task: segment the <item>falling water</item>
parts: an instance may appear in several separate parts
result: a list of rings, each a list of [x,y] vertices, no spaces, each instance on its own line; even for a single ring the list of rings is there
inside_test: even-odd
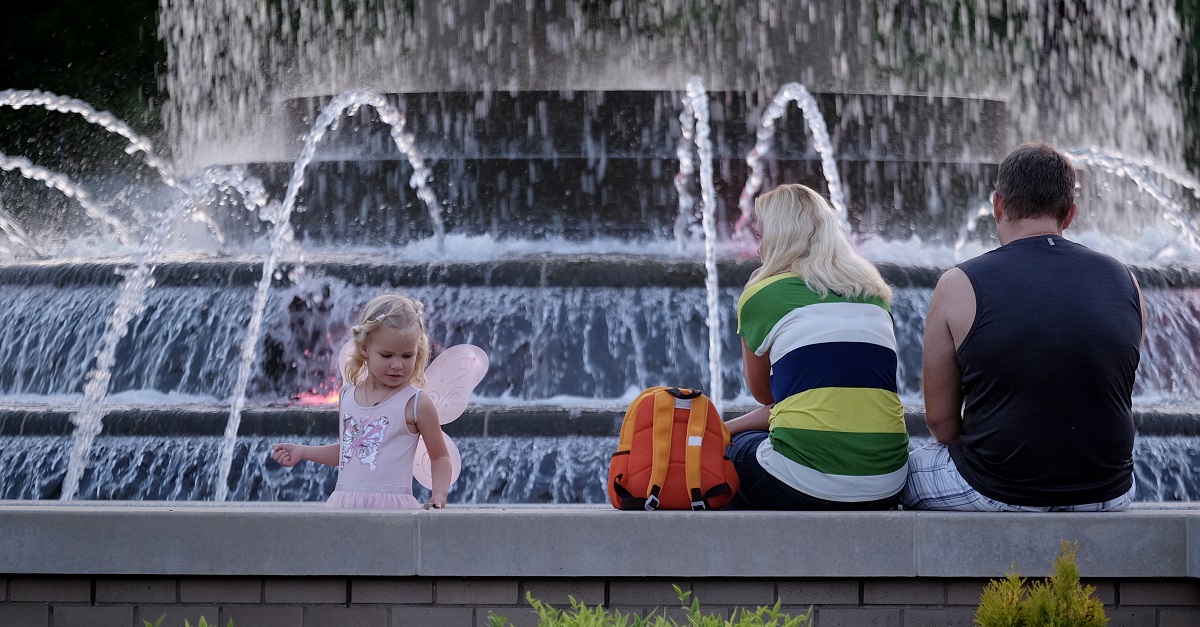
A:
[[[973,234],[974,234],[980,220],[992,215],[992,207],[990,203],[982,204],[974,210],[967,213],[967,217],[963,224],[960,228],[954,246],[956,254],[963,250]]]
[[[144,163],[157,172],[164,183],[188,196],[196,192],[182,187],[170,163],[156,154],[150,140],[135,132],[128,124],[106,111],[98,111],[88,103],[78,99],[36,90],[0,90],[0,107],[19,109],[29,106],[41,107],[49,111],[75,114],[111,133],[118,135],[128,141],[124,151],[130,155],[140,152]],[[44,172],[30,164],[21,164],[18,158],[17,165],[26,177],[45,181],[47,185],[63,191],[68,197],[75,197],[90,215],[112,225],[117,229],[123,229],[124,225],[117,221],[90,200],[90,195],[73,185],[62,176]],[[209,178],[216,177],[213,184],[223,187],[234,187],[246,197],[265,194],[260,183],[258,192],[243,186],[245,174],[237,175],[237,179],[219,183],[221,175],[207,174]],[[218,242],[224,245],[224,239],[219,228],[205,212],[197,212]],[[71,192],[54,182],[38,176],[52,177],[76,189]],[[126,234],[120,239],[127,244],[133,243],[133,236]],[[11,227],[21,228],[13,221]],[[12,230],[5,228],[12,238]]]
[[[793,101],[800,107],[813,139],[813,145],[820,157],[823,172],[828,184],[830,201],[842,222],[845,234],[851,234],[846,197],[834,156],[834,150],[829,133],[816,101],[803,85],[791,81],[780,88],[760,118],[757,134],[757,142],[746,158],[751,171],[739,199],[740,217],[736,224],[734,238],[739,241],[753,241],[746,233],[753,211],[753,201],[762,184],[765,158],[771,151],[774,141],[776,121],[785,114],[787,105]]]
[[[34,165],[29,161],[21,157],[8,157],[0,152],[0,171],[19,171],[23,177],[44,183],[47,187],[58,190],[66,196],[75,199],[90,217],[109,226],[122,242],[128,245],[136,244],[137,239],[125,226],[122,222],[113,216],[92,199],[90,194],[65,176]]]
[[[10,215],[0,205],[0,229],[9,241],[29,251],[37,258],[42,258],[43,256],[39,251],[36,243],[28,235],[16,220]]]
[[[240,171],[213,170],[190,185],[189,193],[173,202],[164,213],[157,225],[147,236],[142,246],[132,260],[133,269],[124,274],[116,304],[109,318],[93,368],[86,376],[83,396],[71,418],[74,428],[71,450],[63,485],[62,500],[70,500],[74,498],[87,463],[92,443],[102,428],[103,409],[116,356],[118,342],[127,335],[130,321],[143,310],[145,293],[153,284],[152,276],[164,246],[177,221],[185,212],[215,201],[210,195],[212,189],[230,189],[247,190],[243,200],[248,206],[260,207],[266,204],[266,193],[257,181],[248,182],[243,179]]]
[[[690,190],[691,178],[694,174],[696,166],[693,156],[697,115],[690,97],[685,97],[682,102],[683,107],[679,114],[680,130],[680,138],[675,152],[679,163],[679,170],[674,179],[674,185],[677,191],[679,212],[675,222],[674,235],[677,251],[683,252],[689,234],[689,230],[694,218],[693,214],[695,199]]]
[[[1158,262],[1167,259],[1178,253],[1175,244],[1182,241],[1193,251],[1200,251],[1200,231],[1186,206],[1163,190],[1150,173],[1163,174],[1170,180],[1190,189],[1195,197],[1200,198],[1200,186],[1191,175],[1174,173],[1168,169],[1154,166],[1144,161],[1128,158],[1118,153],[1096,149],[1071,151],[1066,153],[1075,163],[1102,168],[1106,171],[1127,178],[1162,207],[1164,219],[1180,231],[1174,241],[1158,251],[1152,258]]]
[[[1189,190],[1194,198],[1200,199],[1200,180],[1186,171],[1181,171],[1152,159],[1132,157],[1108,150],[1093,147],[1089,148],[1072,150],[1067,153],[1073,160],[1114,170],[1133,168],[1138,168],[1162,177],[1183,188]]]
[[[410,182],[429,209],[431,221],[434,225],[436,242],[440,246],[444,237],[439,205],[428,186],[429,172],[413,144],[411,137],[404,132],[406,118],[389,104],[384,96],[368,90],[349,90],[333,98],[323,109],[306,137],[300,156],[295,162],[285,197],[276,215],[269,242],[269,250],[253,301],[251,319],[242,343],[237,377],[232,394],[231,410],[224,436],[225,444],[220,457],[215,500],[224,501],[228,491],[227,482],[245,398],[245,393],[255,359],[268,294],[281,252],[291,244],[294,236],[290,223],[297,196],[305,181],[305,169],[314,157],[317,145],[335,125],[344,111],[353,116],[362,105],[369,105],[391,129],[390,134],[397,147],[407,156],[414,169]]]
[[[560,436],[455,436],[464,460],[485,460],[489,463],[466,464],[450,495],[451,503],[607,503],[602,476],[606,471],[616,436]],[[222,443],[218,436],[158,434],[154,435],[104,437],[96,444],[98,461],[85,488],[94,500],[201,501],[209,496]],[[246,436],[238,439],[233,464],[239,479],[229,496],[239,501],[323,501],[336,481],[336,469],[317,464],[303,464],[292,469],[266,464],[274,437]],[[1133,447],[1138,501],[1195,501],[1200,498],[1200,486],[1194,480],[1194,468],[1200,460],[1200,442],[1195,438],[1173,436],[1140,436]],[[0,466],[19,476],[0,487],[0,499],[45,499],[54,493],[63,472],[63,437],[50,435],[0,436]],[[289,435],[295,442],[311,445],[327,444],[330,436]],[[929,442],[928,436],[913,435],[914,446]]]
[[[138,134],[124,122],[106,111],[100,113],[84,101],[37,90],[0,90],[0,107],[6,106],[19,109],[25,106],[39,106],[51,111],[78,114],[89,122],[97,125],[128,140],[125,152],[132,155],[136,152],[142,152],[144,163],[155,170],[168,186],[179,188],[172,166],[155,153],[149,140]]]
[[[721,332],[718,276],[716,254],[717,233],[715,220],[716,198],[713,176],[713,152],[710,134],[708,96],[701,78],[697,76],[690,79],[687,84],[687,108],[692,111],[695,121],[695,141],[699,158],[702,199],[702,225],[704,233],[705,265],[705,283],[708,302],[709,358],[710,387],[709,394],[718,410],[722,409],[724,400],[723,379],[721,375]]]

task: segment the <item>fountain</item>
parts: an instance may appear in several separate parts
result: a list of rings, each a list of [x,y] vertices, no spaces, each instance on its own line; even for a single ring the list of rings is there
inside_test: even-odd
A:
[[[1058,35],[1069,18],[1036,7],[998,8],[987,2],[757,3],[736,11],[720,3],[555,2],[544,5],[475,0],[380,7],[368,2],[224,2],[217,8],[162,0],[158,28],[168,53],[165,117],[172,157],[164,158],[125,124],[83,102],[39,91],[0,91],[0,111],[30,106],[82,117],[122,139],[157,176],[120,192],[44,169],[21,155],[0,156],[0,320],[0,499],[320,501],[333,485],[329,469],[281,470],[265,461],[269,444],[280,436],[322,443],[333,438],[334,357],[359,306],[381,290],[403,290],[426,302],[435,344],[473,343],[490,353],[492,368],[467,416],[449,426],[465,462],[452,502],[599,502],[617,414],[639,389],[665,383],[705,388],[727,414],[751,406],[741,378],[734,303],[754,264],[743,226],[756,191],[782,181],[801,181],[829,194],[854,242],[897,288],[894,311],[900,348],[900,385],[914,435],[921,435],[920,342],[925,307],[939,270],[995,245],[984,206],[998,159],[1018,140],[1043,137],[1073,155],[1082,171],[1081,214],[1068,236],[1129,262],[1143,283],[1151,322],[1136,391],[1140,497],[1147,500],[1198,500],[1200,487],[1187,471],[1200,455],[1200,290],[1193,264],[1200,258],[1200,186],[1182,163],[1181,34],[1171,1],[1138,18],[1092,6],[1068,24],[1095,34],[1085,42]],[[65,200],[29,191],[34,184],[64,192]],[[1130,90],[1107,89],[1119,75]]]

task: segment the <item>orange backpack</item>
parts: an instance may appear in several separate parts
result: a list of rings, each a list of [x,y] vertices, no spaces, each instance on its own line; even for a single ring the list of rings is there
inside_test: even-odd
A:
[[[618,446],[611,459],[607,486],[612,506],[621,510],[689,509],[696,510],[719,509],[727,505],[739,487],[739,481],[731,461],[726,455],[730,435],[711,400],[699,391],[678,388],[654,387],[644,391],[631,403],[623,419]]]

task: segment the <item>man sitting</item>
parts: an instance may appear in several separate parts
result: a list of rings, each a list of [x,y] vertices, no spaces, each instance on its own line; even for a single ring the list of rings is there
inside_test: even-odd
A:
[[[903,502],[907,509],[982,511],[1113,511],[1127,508],[1134,496],[1132,393],[1145,321],[1141,294],[1135,278],[1122,263],[1062,237],[1075,215],[1075,169],[1067,157],[1045,144],[1024,144],[1003,159],[992,199],[1000,247],[948,270],[938,282],[928,309],[924,339],[923,373],[927,425],[937,442],[911,453]]]

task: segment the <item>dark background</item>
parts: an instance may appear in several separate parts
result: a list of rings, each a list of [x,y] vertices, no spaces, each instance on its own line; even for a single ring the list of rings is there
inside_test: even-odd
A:
[[[163,71],[167,52],[156,34],[158,0],[124,0],[120,2],[87,0],[37,0],[28,2],[8,3],[0,14],[0,89],[37,89],[84,100],[100,111],[109,111],[152,140],[159,137],[161,129],[159,77]],[[79,129],[87,129],[87,123],[76,117],[26,108],[16,111],[7,108],[0,113],[0,152],[10,156],[24,156],[39,165],[54,170],[65,168],[76,171],[89,165],[65,166],[69,151],[59,143]],[[89,167],[107,167],[113,160],[109,157]],[[165,147],[155,144],[160,152],[167,152]],[[120,147],[124,140],[113,140]]]
[[[120,2],[97,0],[44,0],[7,4],[0,19],[0,89],[36,89],[81,98],[100,110],[108,110],[153,140],[161,155],[170,152],[161,140],[160,108],[163,97],[158,80],[164,69],[166,52],[156,33],[158,0],[127,0]],[[121,165],[110,157],[69,159],[67,155],[80,156],[80,146],[64,146],[64,141],[78,142],[79,132],[97,134],[76,117],[26,110],[0,112],[0,151],[11,156],[23,155],[39,165],[79,176]],[[1186,59],[1182,88],[1187,95],[1189,141],[1186,154],[1190,171],[1200,171],[1200,0],[1177,0],[1178,11],[1191,42]],[[122,141],[97,138],[96,156],[123,145]]]

